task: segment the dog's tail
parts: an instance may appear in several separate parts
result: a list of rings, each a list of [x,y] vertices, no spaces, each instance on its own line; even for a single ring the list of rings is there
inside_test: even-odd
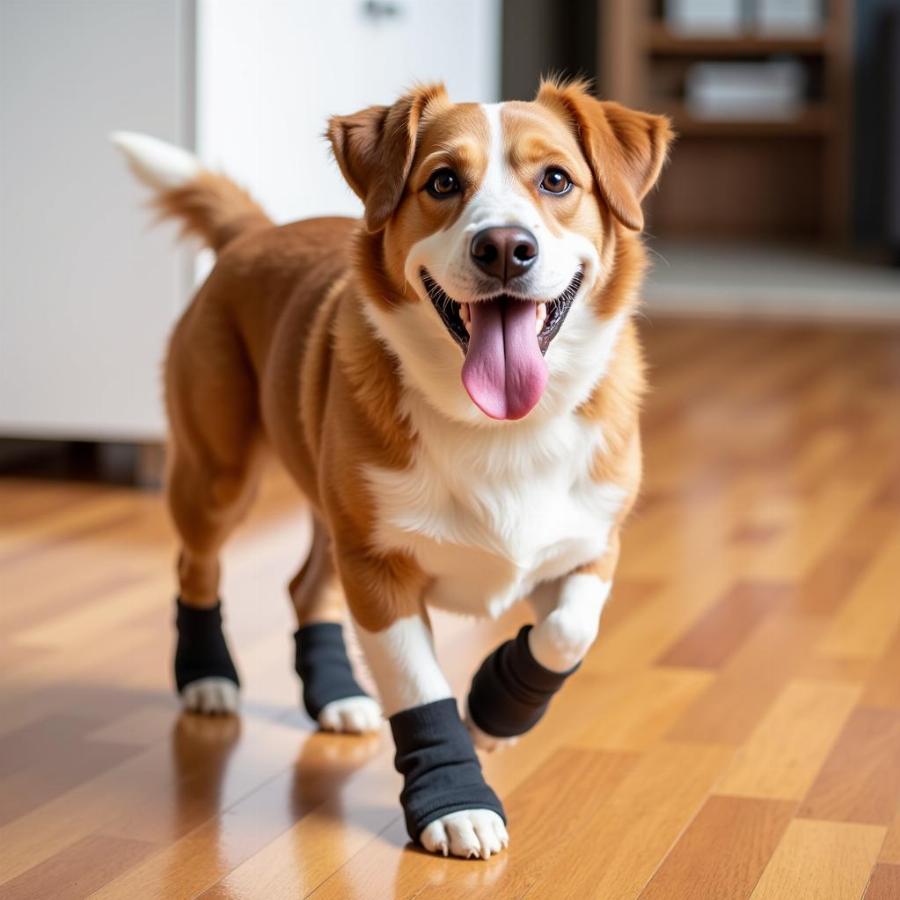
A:
[[[239,235],[247,231],[273,224],[266,213],[246,191],[224,175],[206,170],[195,156],[183,149],[146,135],[132,132],[114,132],[109,138],[124,154],[132,170],[139,180],[154,190],[154,201],[163,216],[182,220],[185,233],[197,234],[212,250],[218,251]]]

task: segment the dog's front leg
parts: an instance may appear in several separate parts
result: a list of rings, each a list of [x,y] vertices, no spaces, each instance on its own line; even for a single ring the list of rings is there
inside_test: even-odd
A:
[[[541,586],[533,598],[539,621],[533,626],[524,626],[515,638],[499,646],[485,660],[473,679],[467,702],[467,725],[476,745],[485,750],[493,750],[527,732],[542,718],[552,698],[578,667],[597,636],[601,613],[609,593],[615,560],[604,559],[595,564],[582,567],[563,579]]]
[[[380,693],[382,704],[388,717],[396,747],[395,765],[404,778],[401,800],[409,836],[431,851],[465,857],[490,857],[508,844],[503,807],[493,790],[486,784],[470,737],[460,717],[456,701],[435,656],[430,628],[423,613],[397,619],[381,631],[370,631],[358,626],[359,638]]]
[[[369,559],[352,561],[343,556],[342,577],[359,638],[391,727],[396,748],[395,765],[405,781],[400,797],[409,836],[430,851],[464,857],[488,858],[509,844],[502,804],[484,779],[471,738],[459,714],[456,701],[436,658],[430,627],[419,597],[397,573],[405,566]]]

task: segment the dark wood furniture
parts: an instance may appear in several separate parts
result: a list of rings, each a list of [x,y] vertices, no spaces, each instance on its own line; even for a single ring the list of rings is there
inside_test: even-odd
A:
[[[649,200],[650,232],[667,237],[793,238],[841,242],[849,233],[851,165],[852,4],[847,0],[828,0],[822,32],[811,36],[769,35],[750,30],[737,35],[693,37],[672,33],[665,25],[662,0],[601,0],[599,7],[599,88],[605,96],[671,116],[679,136],[665,180],[665,189]],[[786,56],[800,60],[808,75],[809,91],[805,107],[793,119],[714,121],[692,117],[684,102],[683,86],[686,70],[695,62],[711,60],[759,60]]]

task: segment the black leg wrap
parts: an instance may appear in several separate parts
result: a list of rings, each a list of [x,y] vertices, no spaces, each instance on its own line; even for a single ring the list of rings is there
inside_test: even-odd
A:
[[[179,692],[192,682],[205,678],[218,677],[229,679],[239,686],[240,682],[222,630],[221,603],[209,609],[186,606],[179,597],[176,602],[177,606],[176,627],[178,636],[174,664],[176,685]]]
[[[469,809],[489,809],[506,821],[502,804],[492,789],[486,784],[470,737],[459,715],[455,699],[447,698],[397,713],[389,719],[396,747],[395,768],[404,776],[404,786],[400,796],[408,834],[415,842],[428,824],[449,813]]]
[[[295,669],[303,683],[303,702],[308,713],[314,720],[328,703],[349,697],[367,696],[354,677],[342,635],[342,626],[338,623],[314,623],[302,627],[295,632]]]
[[[526,624],[515,638],[501,645],[487,657],[474,677],[468,698],[468,712],[473,723],[488,735],[501,738],[517,736],[526,732],[542,718],[553,696],[578,666],[564,673],[558,673],[547,669],[534,659],[528,644],[528,634],[532,626]]]

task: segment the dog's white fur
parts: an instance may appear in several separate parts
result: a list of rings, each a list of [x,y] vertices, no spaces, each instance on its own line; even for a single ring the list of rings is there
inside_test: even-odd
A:
[[[625,319],[599,320],[584,302],[602,273],[596,249],[584,236],[575,233],[551,234],[533,203],[522,193],[503,156],[499,105],[484,107],[491,131],[490,159],[482,186],[452,226],[413,245],[405,266],[406,279],[419,291],[423,302],[388,311],[371,303],[367,308],[372,325],[398,358],[404,386],[403,410],[417,438],[412,464],[402,471],[369,467],[367,475],[377,511],[374,542],[378,549],[409,552],[432,579],[427,603],[467,614],[496,616],[540,585],[544,604],[529,640],[533,655],[546,668],[563,673],[579,663],[593,641],[611,584],[591,575],[566,575],[575,568],[603,556],[611,529],[626,499],[621,486],[594,482],[590,470],[592,458],[605,447],[601,427],[575,414],[604,373]],[[539,256],[523,290],[528,296],[552,298],[561,294],[581,267],[584,280],[565,323],[545,354],[550,376],[545,396],[527,418],[516,422],[492,422],[476,409],[460,383],[460,354],[422,288],[419,270],[424,266],[451,297],[471,297],[476,277],[468,250],[474,233],[497,224],[526,227],[538,238]],[[450,696],[450,689],[434,655],[429,631],[418,617],[409,617],[376,634],[360,633],[387,714]],[[480,855],[500,821],[492,812],[480,810],[444,817],[427,828],[421,839],[426,848],[462,855]],[[503,743],[468,724],[475,742],[489,751]]]
[[[449,852],[456,856],[468,858],[478,857],[485,859],[507,847],[509,840],[505,825],[495,813],[485,810],[465,810],[447,815],[429,824],[422,833],[420,840],[427,850],[447,856]]]
[[[383,709],[387,717],[397,712],[452,696],[450,687],[437,661],[431,632],[420,615],[398,618],[390,627],[374,633],[357,626],[357,632],[371,672],[378,687]]]
[[[600,617],[611,588],[611,582],[602,580],[593,574],[574,574],[563,579],[547,613],[529,633],[529,648],[536,661],[551,671],[563,673],[568,671],[581,661],[596,638],[598,633]]]
[[[192,682],[185,687],[181,695],[182,705],[186,711],[215,715],[237,714],[239,707],[239,689],[230,679],[218,677],[208,677]]]
[[[381,726],[382,714],[378,702],[367,696],[361,695],[339,699],[331,702],[324,706],[317,718],[318,723],[323,730],[339,733],[359,734],[378,730]]]
[[[164,191],[180,187],[189,182],[199,174],[202,168],[200,161],[188,151],[148,135],[134,132],[118,131],[109,135],[110,141],[123,152],[133,173],[146,185],[156,190]]]
[[[491,129],[490,161],[483,184],[453,226],[414,245],[406,265],[409,282],[422,291],[418,270],[423,264],[450,294],[467,289],[465,273],[473,269],[468,249],[474,232],[494,224],[528,227],[539,240],[539,263],[530,271],[529,295],[551,298],[564,290],[580,266],[585,279],[566,321],[546,353],[551,376],[543,399],[527,418],[516,422],[493,422],[477,410],[461,385],[459,352],[429,300],[387,312],[374,304],[367,306],[374,328],[398,358],[404,385],[403,410],[417,438],[412,465],[401,471],[369,467],[367,475],[378,513],[374,543],[380,550],[409,552],[434,580],[426,602],[464,613],[498,615],[540,583],[554,580],[603,554],[610,529],[626,499],[619,485],[599,484],[590,477],[591,461],[604,446],[602,428],[575,413],[603,374],[625,319],[600,320],[584,301],[599,276],[600,264],[595,248],[580,234],[551,235],[532,201],[512,186],[514,180],[503,157],[499,105],[484,107]]]

